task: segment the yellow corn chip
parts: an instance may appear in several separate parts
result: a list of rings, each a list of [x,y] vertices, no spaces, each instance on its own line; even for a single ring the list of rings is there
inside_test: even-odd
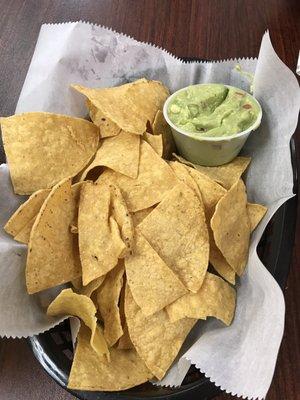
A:
[[[165,193],[171,189],[176,185],[177,181],[176,177],[172,170],[166,162],[160,158],[148,143],[142,141],[141,145],[141,149],[139,169],[139,173],[137,178],[133,179],[111,170],[107,170],[98,178],[97,182],[105,181],[109,183],[114,183],[120,188],[130,212],[135,212],[147,208],[160,202]]]
[[[14,237],[15,240],[21,243],[27,244],[29,243],[30,235],[30,234],[36,218],[36,216],[29,221],[26,224],[19,233],[15,236]]]
[[[169,94],[168,90],[163,86],[161,82],[155,81],[148,81],[144,78],[131,83],[116,87],[100,89],[92,89],[77,85],[72,85],[72,87],[87,97],[93,105],[103,113],[109,120],[113,122],[123,130],[132,133],[141,135],[145,132],[147,120],[152,122],[158,109],[161,109],[165,101]]]
[[[227,192],[224,188],[202,173],[194,169],[187,166],[187,168],[191,176],[196,182],[201,193],[207,219],[209,221],[214,211],[215,207],[218,202]]]
[[[195,191],[195,192],[201,201],[202,201],[202,197],[198,186],[195,180],[194,179],[190,174],[186,166],[178,162],[170,161],[169,164],[172,169],[179,180],[186,184],[188,186]]]
[[[116,391],[125,390],[143,383],[154,377],[147,368],[144,363],[135,350],[121,350],[113,348],[110,349],[110,362],[96,353],[91,346],[89,340],[89,333],[86,327],[82,326],[79,332],[77,345],[68,383],[68,388],[73,389],[91,391]]]
[[[162,379],[177,355],[186,337],[196,322],[196,319],[185,318],[171,324],[166,311],[162,310],[146,318],[135,302],[127,284],[125,298],[125,313],[130,337],[139,355],[143,360],[149,369],[158,379]]]
[[[10,218],[4,227],[5,231],[11,235],[15,236],[26,227],[26,225],[31,223],[32,219],[34,219],[38,213],[40,209],[46,198],[50,192],[50,189],[42,189],[32,194],[14,213]]]
[[[165,120],[163,114],[161,110],[158,110],[155,116],[155,118],[152,125],[153,134],[156,135],[162,135],[163,147],[163,158],[168,159],[170,159],[172,153],[176,151],[176,148],[171,129],[168,124]]]
[[[202,286],[197,293],[189,293],[177,300],[166,308],[168,314],[171,322],[174,322],[186,317],[200,319],[205,319],[208,317],[214,317],[221,320],[227,325],[231,324],[234,314],[236,302],[236,293],[234,289],[222,279],[211,273],[207,273]]]
[[[151,145],[151,146],[160,157],[164,156],[163,155],[163,142],[162,135],[154,135],[148,132],[144,132],[143,137],[143,138],[147,143]]]
[[[100,147],[97,152],[93,161],[85,170],[79,180],[84,180],[90,171],[95,168],[99,168],[101,166],[105,166],[113,170],[132,178],[136,178],[138,174],[140,146],[140,138],[136,135],[122,131],[116,136],[103,140]]]
[[[85,286],[95,279],[105,274],[115,267],[121,254],[126,251],[127,248],[121,238],[117,222],[110,214],[110,202],[111,194],[109,186],[102,184],[94,184],[88,181],[82,189],[80,198],[78,219],[79,243],[80,257],[82,265],[82,275],[83,285]]]
[[[64,315],[69,316],[75,316],[81,319],[90,330],[89,339],[90,344],[95,352],[99,355],[105,355],[109,358],[109,351],[101,330],[98,326],[96,316],[95,318],[96,310],[94,304],[90,298],[86,296],[75,293],[70,289],[63,289],[60,293],[52,302],[48,307],[47,311],[47,315],[52,316]]]
[[[266,213],[267,211],[267,207],[263,206],[263,205],[251,203],[247,203],[247,208],[250,224],[250,228],[252,233],[253,232]]]
[[[97,149],[99,140],[99,128],[87,121],[79,118],[48,113],[38,112],[34,113],[25,113],[6,118],[1,118],[2,136],[15,194],[30,194],[40,189],[50,188],[63,179],[75,175],[82,170],[92,157]]]
[[[175,273],[189,290],[193,292],[197,292],[203,281],[208,266],[209,248],[209,241],[203,205],[198,197],[193,190],[181,182],[173,190],[166,194],[160,204],[140,223],[139,228],[143,235],[162,259]]]
[[[210,248],[209,261],[214,268],[218,273],[221,276],[229,282],[234,285],[235,283],[235,272],[225,259],[221,252],[220,251],[217,247],[214,240],[213,235],[213,234],[210,227],[209,229],[210,243]]]
[[[142,210],[141,210],[131,213],[131,215],[134,227],[136,227],[155,207],[153,206],[150,207]]]
[[[217,205],[213,216],[211,220],[211,227],[213,231],[215,242],[218,248],[219,248],[226,260],[239,276],[243,273],[248,257],[250,233],[250,224],[247,209],[247,198],[244,183],[240,179],[231,188],[220,200]]]
[[[124,264],[121,260],[118,265],[106,275],[106,277],[103,283],[97,291],[97,302],[99,311],[104,322],[104,336],[109,346],[113,346],[118,340],[122,336],[123,332],[118,304],[123,282],[124,268]]]
[[[84,286],[81,285],[79,289],[79,293],[85,295],[89,297],[101,286],[106,276],[107,275],[102,275],[89,283],[88,285]]]
[[[135,301],[142,311],[144,315],[148,316],[162,309],[166,306],[185,294],[187,291],[181,282],[168,266],[164,262],[150,245],[140,232],[137,229],[135,239],[135,246],[133,250],[133,254],[129,256],[125,259],[125,264],[127,281]]]
[[[90,117],[94,124],[98,126],[100,129],[100,134],[101,138],[111,137],[115,136],[119,134],[121,130],[115,123],[108,118],[98,109],[88,100],[87,101],[87,108],[89,109],[89,113]]]
[[[75,198],[72,194],[70,178],[61,182],[54,187],[43,204],[37,216],[31,231],[26,268],[26,281],[28,293],[34,293],[72,280],[81,275],[81,269],[76,238],[70,231],[70,225],[74,219],[77,212],[77,204]]]
[[[185,164],[195,168],[196,169],[224,187],[225,189],[229,190],[234,183],[239,179],[248,166],[251,160],[251,157],[237,157],[232,161],[226,164],[220,166],[214,167],[207,167],[195,164],[194,164],[175,154],[173,154],[176,159]]]

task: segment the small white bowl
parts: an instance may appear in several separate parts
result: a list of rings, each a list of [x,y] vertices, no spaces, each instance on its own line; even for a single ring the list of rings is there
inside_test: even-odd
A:
[[[262,110],[258,101],[248,93],[241,89],[227,85],[223,85],[229,88],[232,88],[247,94],[257,104],[259,111],[256,121],[247,129],[239,133],[224,137],[196,137],[194,133],[186,132],[179,128],[170,121],[167,110],[170,102],[178,93],[187,89],[188,87],[179,90],[172,94],[166,101],[163,108],[164,117],[171,128],[178,152],[187,160],[194,163],[205,166],[218,166],[232,161],[239,153],[251,132],[257,129],[260,125],[262,117]],[[206,85],[210,83],[204,83],[206,84],[192,85],[195,86]]]

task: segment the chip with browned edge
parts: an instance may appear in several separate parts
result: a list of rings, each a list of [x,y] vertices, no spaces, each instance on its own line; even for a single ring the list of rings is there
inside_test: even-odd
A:
[[[175,301],[173,304],[169,305],[166,309],[171,322],[174,322],[186,317],[200,319],[205,319],[208,317],[214,317],[223,321],[226,325],[230,325],[234,316],[236,301],[236,293],[234,288],[233,288],[221,278],[213,274],[207,272],[205,278],[201,287],[197,293],[189,293]]]
[[[135,302],[127,284],[125,296],[125,313],[130,337],[139,355],[143,360],[149,369],[158,379],[162,379],[177,355],[186,337],[196,322],[196,319],[185,318],[173,323],[170,322],[167,312],[162,310],[150,316],[145,316]]]
[[[135,245],[133,249],[132,254],[125,258],[125,264],[127,281],[135,301],[142,310],[144,315],[150,315],[162,309],[177,299],[185,294],[187,290],[172,270],[164,262],[139,231],[137,229],[135,237]]]
[[[89,297],[75,293],[70,289],[63,289],[60,293],[52,302],[48,307],[47,311],[47,315],[52,316],[64,315],[67,316],[75,316],[81,319],[90,330],[89,335],[89,342],[95,352],[99,355],[104,355],[109,359],[109,351],[101,329],[97,324],[97,318],[95,317],[96,311],[95,305]]]
[[[190,291],[197,292],[203,281],[208,266],[209,250],[209,240],[203,205],[196,193],[181,181],[173,190],[166,194],[160,204],[140,223],[139,228],[143,235],[162,259],[173,271]]]
[[[99,139],[99,128],[90,122],[83,119],[62,115],[40,112],[34,112],[16,115],[6,118],[1,118],[2,136],[15,194],[30,194],[40,189],[50,188],[63,179],[78,174],[87,164],[97,150]]]
[[[104,357],[97,354],[90,345],[88,328],[82,326],[79,332],[77,344],[68,383],[68,388],[73,389],[91,391],[116,391],[125,390],[143,383],[152,378],[153,376],[135,350],[121,350],[113,348],[110,349],[110,361],[108,362]]]
[[[80,261],[78,253],[77,238],[70,231],[70,225],[74,219],[77,212],[77,203],[75,197],[72,192],[70,179],[65,179],[54,187],[44,202],[37,216],[31,231],[26,266],[26,282],[28,293],[34,293],[73,280],[81,275],[81,270]]]

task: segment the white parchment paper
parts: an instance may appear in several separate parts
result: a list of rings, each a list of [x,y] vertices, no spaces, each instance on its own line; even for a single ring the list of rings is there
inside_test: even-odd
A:
[[[71,90],[68,85],[75,83],[93,87],[101,87],[117,85],[142,77],[161,80],[173,91],[190,84],[204,82],[220,82],[248,89],[248,83],[234,68],[237,62],[246,70],[255,73],[255,95],[262,105],[264,114],[261,128],[251,135],[243,152],[253,158],[246,178],[249,200],[268,205],[268,213],[252,237],[248,268],[238,284],[238,298],[236,314],[233,324],[226,329],[220,322],[213,320],[199,323],[186,343],[178,359],[160,384],[173,386],[180,385],[191,363],[195,365],[220,387],[228,392],[250,398],[264,398],[271,383],[284,326],[284,301],[282,293],[276,282],[257,257],[256,246],[268,221],[281,204],[292,196],[293,181],[289,145],[290,138],[296,127],[300,101],[299,85],[293,74],[278,58],[271,44],[268,32],[264,35],[258,59],[232,60],[214,63],[184,63],[163,50],[140,42],[102,27],[80,22],[42,26],[33,57],[15,112],[36,111],[46,111],[81,116],[87,115],[83,97]],[[0,167],[0,277],[0,335],[18,337],[31,335],[53,327],[59,320],[46,318],[44,305],[54,296],[53,291],[30,296],[26,293],[24,279],[26,247],[15,242],[3,232],[3,225],[24,198],[13,195],[7,166]]]

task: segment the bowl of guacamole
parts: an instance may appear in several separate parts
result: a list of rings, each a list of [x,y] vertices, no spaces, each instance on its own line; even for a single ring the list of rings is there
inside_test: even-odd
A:
[[[164,116],[171,128],[178,151],[184,157],[190,161],[201,165],[212,166],[221,165],[231,161],[240,151],[252,131],[258,128],[261,122],[262,114],[261,106],[253,96],[241,89],[227,85],[214,83],[193,85],[179,90],[168,98],[164,106]]]

